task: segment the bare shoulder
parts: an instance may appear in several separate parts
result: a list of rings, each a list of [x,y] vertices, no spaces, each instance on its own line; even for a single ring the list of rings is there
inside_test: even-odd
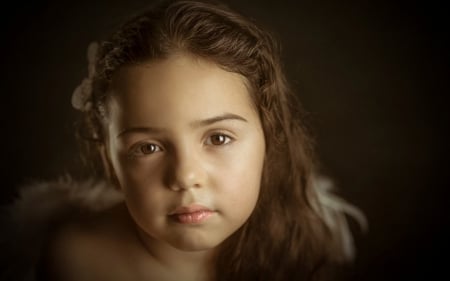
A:
[[[57,231],[52,238],[48,245],[46,253],[46,271],[52,280],[79,281],[98,280],[96,281],[109,280],[128,280],[133,276],[129,276],[132,271],[127,265],[129,257],[133,255],[133,251],[135,244],[132,225],[127,219],[126,212],[122,206],[117,206],[95,215],[66,225]]]

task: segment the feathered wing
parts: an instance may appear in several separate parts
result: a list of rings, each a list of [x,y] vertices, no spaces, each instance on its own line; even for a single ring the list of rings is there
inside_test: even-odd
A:
[[[0,273],[1,280],[34,280],[34,271],[42,250],[45,241],[58,226],[83,214],[101,211],[123,200],[122,195],[107,183],[100,181],[89,180],[81,182],[76,182],[67,177],[51,182],[44,182],[27,185],[20,189],[18,198],[10,205],[3,207],[2,214],[2,234],[0,242],[2,251],[0,263],[4,266]]]
[[[36,264],[39,258],[45,241],[58,226],[79,216],[104,210],[124,200],[121,194],[105,182],[91,180],[76,182],[67,177],[53,182],[43,182],[28,185],[20,189],[19,196],[15,202],[3,208],[1,213],[2,233],[0,244],[2,250],[0,263],[4,266],[0,273],[1,280],[25,280],[30,281],[34,280]],[[333,184],[328,178],[320,176],[314,179],[314,185],[317,196],[317,201],[314,206],[332,233],[334,242],[333,254],[338,261],[348,261],[353,259],[355,255],[354,240],[348,222],[348,218],[353,218],[363,230],[367,230],[367,220],[362,211],[344,200],[332,192]]]
[[[333,182],[328,178],[321,176],[317,176],[314,180],[314,189],[317,195],[317,204],[315,205],[316,209],[321,216],[328,228],[331,230],[334,241],[334,248],[332,249],[335,259],[340,262],[351,261],[355,258],[355,248],[353,236],[350,230],[348,218],[351,218],[355,220],[363,231],[367,231],[368,227],[367,219],[361,210],[351,204],[340,197],[333,193]]]

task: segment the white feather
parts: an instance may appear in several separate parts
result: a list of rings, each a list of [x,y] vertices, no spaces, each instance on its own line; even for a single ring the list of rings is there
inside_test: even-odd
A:
[[[331,231],[334,239],[335,239],[335,247],[342,254],[336,258],[341,261],[350,261],[354,259],[355,255],[355,248],[353,236],[350,230],[347,218],[353,218],[364,232],[368,230],[368,223],[366,218],[362,211],[348,202],[338,196],[332,192],[333,188],[333,182],[329,179],[323,176],[317,176],[314,180],[314,189],[317,195],[318,203],[315,207],[318,212],[322,217],[325,223]]]

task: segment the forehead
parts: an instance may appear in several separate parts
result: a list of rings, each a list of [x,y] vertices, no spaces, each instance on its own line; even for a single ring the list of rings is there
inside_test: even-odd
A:
[[[209,61],[188,55],[177,55],[168,58],[137,65],[123,67],[113,76],[112,87],[113,97],[110,109],[112,120],[122,124],[119,126],[138,125],[151,121],[153,125],[163,126],[168,122],[178,119],[199,119],[208,118],[219,114],[230,113],[246,115],[255,115],[254,107],[250,97],[246,80],[242,75],[226,71]]]

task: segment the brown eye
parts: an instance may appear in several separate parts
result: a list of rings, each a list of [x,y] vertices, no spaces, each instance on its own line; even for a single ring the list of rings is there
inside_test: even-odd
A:
[[[151,154],[157,151],[159,151],[159,147],[157,145],[150,143],[143,143],[139,148],[140,152],[143,154]]]
[[[228,136],[223,134],[215,134],[211,136],[210,136],[207,142],[207,144],[209,144],[217,146],[226,144],[230,142],[231,140],[232,139]]]
[[[132,158],[149,156],[157,152],[163,151],[162,147],[156,144],[148,142],[142,142],[134,145],[131,149],[128,154],[128,156]]]

